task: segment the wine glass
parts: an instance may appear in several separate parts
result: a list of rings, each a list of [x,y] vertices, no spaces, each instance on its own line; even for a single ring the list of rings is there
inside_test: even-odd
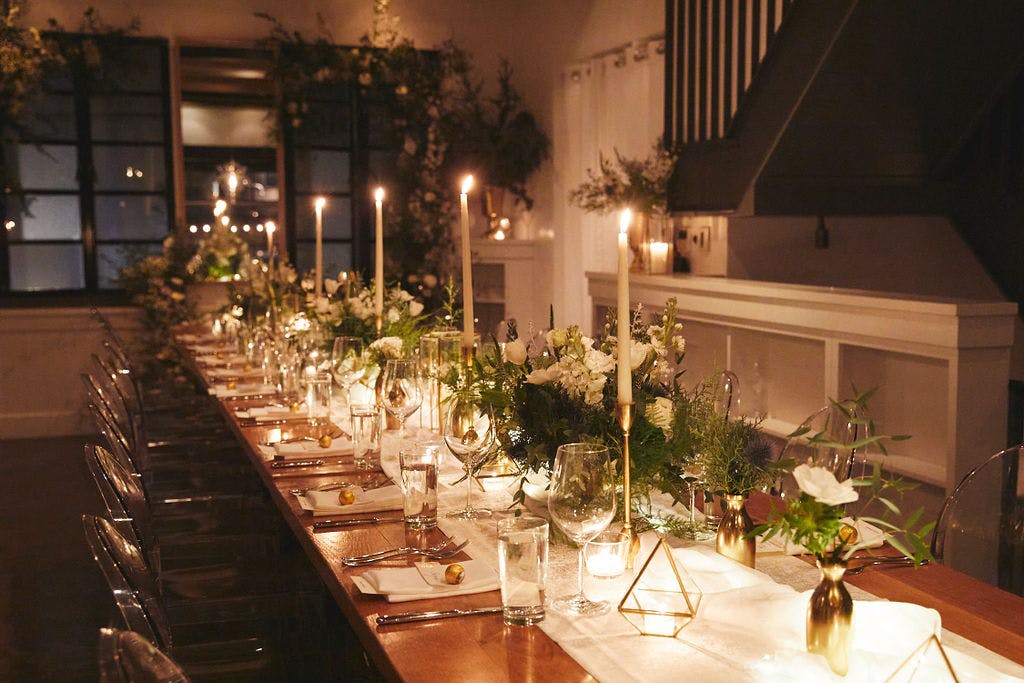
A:
[[[447,448],[466,466],[467,496],[465,509],[451,512],[448,517],[468,520],[486,518],[493,514],[490,510],[483,508],[473,508],[471,503],[472,491],[472,474],[474,469],[486,456],[494,444],[496,436],[493,415],[490,406],[482,402],[478,394],[467,396],[453,396],[443,410],[442,431]]]
[[[556,599],[552,604],[552,608],[568,616],[595,616],[607,612],[610,606],[607,601],[592,602],[583,593],[584,544],[595,537],[608,526],[614,515],[616,507],[616,478],[610,462],[608,447],[598,444],[572,443],[559,446],[553,468],[548,504],[551,517],[558,527],[579,546],[577,593]]]
[[[346,405],[351,403],[351,387],[364,376],[368,366],[367,359],[364,353],[363,341],[360,337],[340,336],[334,339],[330,362],[331,372],[335,380],[344,392],[344,398]]]
[[[405,427],[406,419],[419,408],[422,402],[422,391],[418,361],[411,359],[389,359],[384,370],[383,389],[383,404],[388,413],[395,417],[399,422],[399,437],[404,439],[407,435]]]

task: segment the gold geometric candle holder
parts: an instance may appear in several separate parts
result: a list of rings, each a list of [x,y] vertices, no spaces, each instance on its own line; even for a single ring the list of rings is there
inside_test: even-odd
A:
[[[673,638],[696,617],[703,594],[683,566],[677,563],[663,537],[659,537],[658,543],[637,574],[636,578],[619,604],[618,611],[643,635],[653,635]]]

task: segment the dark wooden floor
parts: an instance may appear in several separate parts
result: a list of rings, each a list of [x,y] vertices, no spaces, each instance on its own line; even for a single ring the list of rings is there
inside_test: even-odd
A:
[[[19,441],[0,441],[0,681],[97,681],[96,651],[98,628],[121,623],[111,595],[87,547],[80,518],[83,513],[102,514],[103,506],[84,461],[83,447],[90,437],[62,437]]]

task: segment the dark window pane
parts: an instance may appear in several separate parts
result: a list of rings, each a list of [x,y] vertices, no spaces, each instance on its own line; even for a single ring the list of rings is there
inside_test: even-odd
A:
[[[312,146],[349,147],[352,143],[351,131],[352,123],[352,107],[346,103],[316,102],[309,102],[307,111],[301,115],[301,125],[294,129],[296,146]],[[290,126],[290,120],[286,120],[285,124]]]
[[[352,236],[351,222],[351,202],[349,198],[335,197],[328,197],[323,214],[323,235],[325,239],[346,239]],[[299,239],[315,239],[315,214],[312,197],[303,198],[298,196],[296,210],[296,234]]]
[[[81,289],[85,287],[82,248],[80,244],[66,245],[47,245],[14,244],[10,246],[10,268],[11,290],[16,291],[33,291],[67,289]]]
[[[162,243],[152,244],[111,244],[97,245],[99,287],[103,289],[117,288],[116,278],[121,269],[127,264],[136,262],[148,255],[160,254],[162,250]]]
[[[323,248],[324,278],[337,278],[339,272],[345,270],[352,270],[352,246],[348,243],[335,243],[325,242]],[[296,264],[297,272],[301,274],[311,273],[315,265],[315,244],[311,242],[298,242],[297,247]]]
[[[96,189],[101,191],[120,190],[147,191],[162,191],[165,186],[164,152],[161,147],[94,146],[93,150],[94,164],[96,171]]]
[[[126,91],[160,93],[163,89],[163,45],[142,43],[137,41],[126,42],[121,40],[114,39],[106,41],[103,77],[103,85],[116,90]]]
[[[161,239],[168,234],[168,219],[166,201],[164,195],[140,196],[102,196],[96,196],[96,215],[97,237],[101,240],[142,239]]]
[[[68,145],[48,145],[38,146],[27,144],[21,144],[7,150],[9,164],[16,169],[17,176],[23,188],[29,190],[77,190],[78,185],[76,178],[77,154],[75,147]]]
[[[366,103],[367,112],[366,116],[369,123],[368,144],[373,147],[388,147],[396,142],[397,136],[394,132],[393,123],[389,115],[387,107],[379,103]]]
[[[25,128],[24,139],[59,140],[75,140],[77,135],[74,106],[74,100],[72,95],[44,94],[30,102],[25,113],[24,122]]]
[[[351,155],[347,152],[340,152],[312,149],[297,149],[294,154],[295,162],[295,191],[300,192],[324,193],[349,191]]]
[[[106,95],[93,97],[91,103],[92,139],[99,142],[112,141],[150,142],[161,143],[164,138],[163,99],[158,96],[132,95]]]
[[[386,187],[393,185],[392,179],[397,175],[395,169],[397,158],[397,153],[384,151],[371,151],[368,156],[368,161],[370,173],[370,177],[372,178],[371,185],[380,183]]]
[[[26,205],[16,198],[9,198],[8,203],[6,220],[13,220],[15,224],[14,230],[7,232],[11,241],[58,240],[81,240],[79,200],[78,195],[52,195],[34,196],[30,195],[25,197]]]

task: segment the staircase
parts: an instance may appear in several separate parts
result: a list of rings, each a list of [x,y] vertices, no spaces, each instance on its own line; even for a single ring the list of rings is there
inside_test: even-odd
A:
[[[1024,304],[1024,39],[1024,3],[979,0],[669,0],[667,33],[670,58],[666,76],[666,136],[682,153],[669,188],[669,209],[675,212],[748,216],[935,215],[950,218],[1008,297]]]

